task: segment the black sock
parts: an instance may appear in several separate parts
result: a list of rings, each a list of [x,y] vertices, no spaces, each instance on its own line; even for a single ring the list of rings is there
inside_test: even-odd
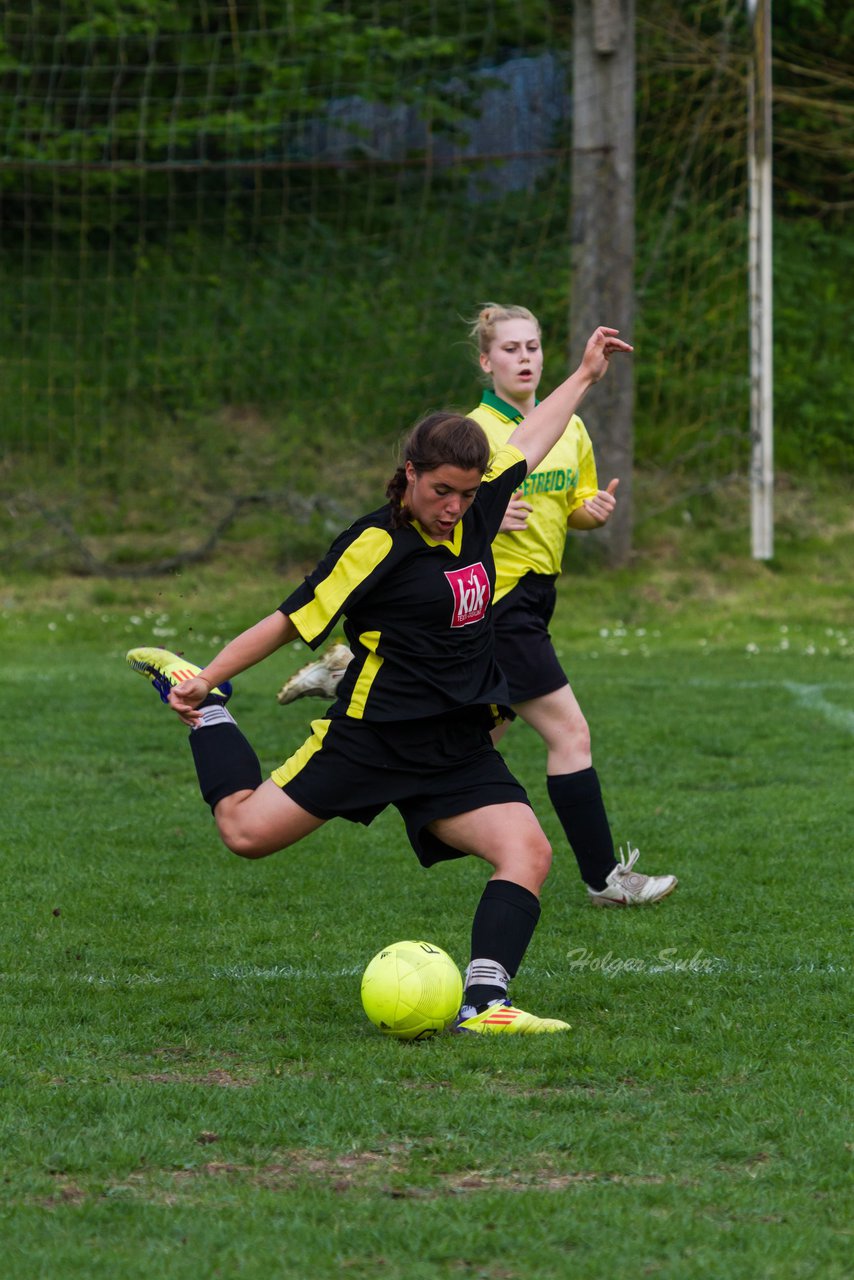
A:
[[[212,725],[193,730],[190,734],[190,742],[202,796],[212,809],[222,799],[238,791],[257,788],[262,782],[261,767],[255,752],[236,724],[232,722]]]
[[[491,880],[486,885],[475,913],[472,927],[471,960],[488,959],[497,961],[511,978],[515,976],[539,920],[541,908],[538,898],[527,889],[511,881]],[[504,998],[506,991],[500,987],[488,985],[474,985],[466,989],[464,999],[466,1004],[481,1006],[492,1000]]]
[[[611,832],[602,797],[599,780],[594,767],[572,773],[547,777],[547,784],[549,796],[575,855],[583,881],[595,890],[605,889],[607,876],[617,864]]]

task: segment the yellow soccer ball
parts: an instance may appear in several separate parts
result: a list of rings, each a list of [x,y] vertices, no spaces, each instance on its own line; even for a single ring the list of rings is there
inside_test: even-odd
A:
[[[462,998],[462,977],[454,961],[444,950],[427,941],[401,941],[384,948],[370,962],[364,972],[361,984],[361,999],[367,1017],[383,1034],[402,1040],[420,1040],[429,1038],[447,1029],[458,1013]]]

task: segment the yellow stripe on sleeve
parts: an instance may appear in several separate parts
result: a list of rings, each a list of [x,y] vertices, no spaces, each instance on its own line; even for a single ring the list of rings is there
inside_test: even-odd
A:
[[[361,533],[339,558],[329,575],[315,586],[313,599],[290,615],[291,620],[304,640],[310,642],[322,633],[336,617],[352,593],[384,559],[392,549],[392,537],[386,529],[368,528]]]

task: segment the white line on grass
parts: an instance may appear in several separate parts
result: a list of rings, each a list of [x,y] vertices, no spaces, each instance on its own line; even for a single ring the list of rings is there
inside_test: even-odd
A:
[[[690,958],[670,954],[672,948],[657,952],[649,961],[635,956],[629,959],[614,957],[610,951],[601,957],[589,952],[581,960],[576,950],[566,960],[566,965],[526,968],[526,972],[555,977],[569,969],[588,968],[608,973],[610,966],[626,971],[634,970],[656,975],[677,973],[704,976],[721,974],[778,977],[785,974],[806,973],[841,975],[849,972],[845,965],[832,961],[799,960],[788,965],[766,966],[730,962],[723,957],[698,952]],[[213,968],[209,975],[215,979],[270,981],[283,979],[300,981],[360,977],[363,970],[360,966],[334,970],[304,969],[288,966],[268,966],[236,965]]]
[[[275,980],[280,979],[295,980],[347,978],[361,975],[363,969],[358,967],[333,970],[301,969],[286,965],[260,966],[241,964],[237,965],[215,967],[209,975],[215,979],[229,979],[244,980],[248,979]]]
[[[525,971],[534,976],[551,978],[566,977],[567,973],[587,969],[606,978],[641,972],[645,976],[677,975],[684,977],[748,976],[752,978],[777,979],[792,974],[847,975],[847,966],[833,961],[800,960],[787,965],[767,966],[730,962],[722,957],[698,953],[689,959],[669,955],[667,950],[648,957],[617,957],[610,951],[600,955],[582,948],[571,952],[558,963],[543,968],[533,967]],[[268,982],[273,981],[303,982],[359,979],[363,966],[349,967],[332,970],[278,965],[261,966],[241,965],[215,967],[206,976],[214,981]],[[82,974],[66,975],[65,982],[102,987],[123,988],[204,980],[205,975],[194,971],[163,974]],[[45,974],[36,972],[0,973],[0,985],[44,984]]]
[[[844,682],[814,684],[803,684],[791,681],[759,680],[739,681],[719,680],[697,677],[688,679],[683,682],[687,687],[716,689],[723,688],[730,690],[741,689],[785,689],[803,709],[817,713],[837,727],[854,734],[854,711],[831,702],[825,695],[826,690],[840,689],[849,692],[851,685]],[[653,681],[664,689],[670,686],[668,681]],[[637,683],[632,677],[627,677],[622,683]],[[621,683],[618,677],[608,681],[612,684]]]
[[[818,713],[836,726],[846,730],[850,733],[854,733],[854,711],[836,705],[824,698],[823,685],[809,685],[786,681],[784,686],[804,708]]]

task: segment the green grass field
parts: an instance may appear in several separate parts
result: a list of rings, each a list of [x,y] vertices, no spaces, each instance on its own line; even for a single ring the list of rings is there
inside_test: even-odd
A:
[[[521,1006],[570,1020],[570,1035],[512,1040],[449,1037],[409,1046],[383,1040],[362,1015],[360,971],[381,945],[406,936],[429,937],[466,964],[469,921],[486,873],[472,861],[421,871],[392,811],[367,830],[333,822],[298,849],[246,864],[221,848],[196,788],[184,732],[122,659],[130,645],[157,641],[201,659],[279,600],[269,573],[217,593],[217,572],[123,586],[61,580],[10,584],[0,594],[3,792],[2,1079],[2,1274],[8,1279],[188,1277],[543,1280],[560,1277],[823,1277],[850,1276],[850,1195],[844,1026],[850,977],[848,873],[842,873],[853,829],[854,633],[842,550],[817,554],[806,570],[729,566],[711,594],[702,571],[567,578],[553,632],[594,731],[594,752],[618,842],[638,844],[647,870],[676,871],[682,884],[672,899],[645,911],[591,910],[545,798],[541,744],[524,726],[514,726],[505,747],[557,847],[540,927],[513,992]],[[314,703],[278,708],[274,692],[307,653],[287,651],[240,679],[233,708],[268,766],[298,745]]]

